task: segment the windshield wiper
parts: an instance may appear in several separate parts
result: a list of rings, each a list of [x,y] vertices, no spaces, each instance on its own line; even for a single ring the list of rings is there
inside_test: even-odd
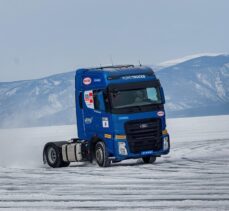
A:
[[[141,106],[130,106],[132,107],[128,107],[128,109],[132,109],[132,111],[136,111],[137,108],[138,111],[142,111],[142,110]]]

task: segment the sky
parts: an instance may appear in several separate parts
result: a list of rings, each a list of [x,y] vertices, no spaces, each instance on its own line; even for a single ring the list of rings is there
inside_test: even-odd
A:
[[[0,0],[0,82],[40,78],[54,74],[71,71],[77,68],[112,64],[139,64],[154,65],[168,60],[199,53],[229,53],[229,0],[194,0],[190,1],[180,0],[91,0],[21,0]]]

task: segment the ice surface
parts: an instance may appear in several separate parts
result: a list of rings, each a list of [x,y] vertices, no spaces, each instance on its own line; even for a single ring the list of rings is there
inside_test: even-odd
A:
[[[66,168],[52,169],[42,165],[42,149],[44,144],[49,141],[69,139],[76,136],[75,126],[46,127],[4,130],[0,130],[0,209],[9,210],[89,210],[201,210],[229,210],[229,116],[168,119],[168,129],[171,135],[171,153],[158,159],[155,164],[142,164],[140,160],[131,160],[114,164],[109,168],[100,168],[93,164],[74,164]]]

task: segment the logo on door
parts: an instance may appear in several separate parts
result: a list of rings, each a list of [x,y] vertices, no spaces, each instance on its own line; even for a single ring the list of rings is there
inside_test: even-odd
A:
[[[88,85],[91,84],[92,81],[90,77],[87,77],[83,79],[83,83],[84,85]]]

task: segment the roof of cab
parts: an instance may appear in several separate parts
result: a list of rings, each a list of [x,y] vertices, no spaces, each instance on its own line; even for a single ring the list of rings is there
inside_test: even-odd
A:
[[[100,74],[98,73],[104,74],[108,77],[123,76],[128,75],[145,74],[154,74],[153,70],[149,67],[145,66],[123,65],[118,65],[116,66],[109,66],[90,68],[84,68],[83,71],[85,73],[91,73]]]

